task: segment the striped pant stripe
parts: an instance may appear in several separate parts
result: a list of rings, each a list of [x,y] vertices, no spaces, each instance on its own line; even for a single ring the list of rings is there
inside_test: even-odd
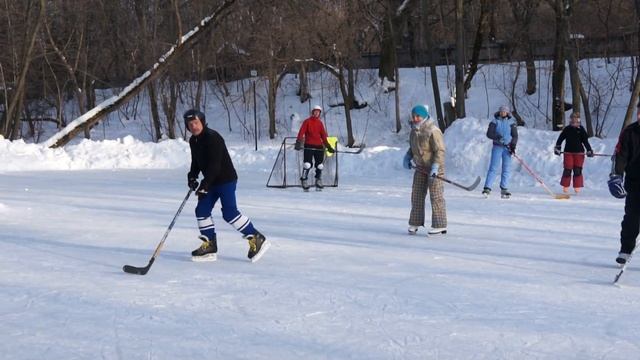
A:
[[[228,223],[232,224],[231,225],[239,231],[243,231],[250,223],[250,222],[249,218],[241,214],[240,214]]]
[[[199,230],[206,230],[215,228],[215,225],[213,220],[211,216],[207,217],[198,217],[197,220]]]

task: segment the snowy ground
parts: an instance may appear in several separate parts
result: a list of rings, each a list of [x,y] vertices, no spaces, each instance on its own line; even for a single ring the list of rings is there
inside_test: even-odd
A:
[[[184,169],[4,173],[0,185],[0,282],[0,351],[6,359],[256,359],[628,359],[638,352],[640,276],[631,265],[621,288],[610,285],[617,270],[613,265],[623,204],[601,190],[588,191],[567,201],[550,199],[539,187],[516,190],[511,200],[481,198],[478,191],[469,193],[446,186],[450,233],[442,237],[410,236],[405,234],[409,208],[410,172],[397,171],[390,177],[343,177],[341,186],[319,193],[264,188],[266,173],[240,168],[239,207],[274,244],[261,261],[252,265],[246,259],[247,244],[214,211],[221,238],[218,263],[191,263],[189,252],[198,245],[194,214],[195,200],[189,201],[157,262],[145,277],[122,273],[122,264],[145,265],[186,193]]]
[[[194,215],[195,199],[190,200],[154,266],[146,277],[122,273],[122,265],[145,266],[185,195],[189,150],[186,141],[174,140],[150,143],[149,111],[143,104],[136,115],[120,120],[118,113],[92,131],[92,141],[77,139],[63,149],[51,150],[28,142],[0,140],[0,359],[582,359],[630,359],[639,354],[640,265],[632,262],[619,287],[610,285],[618,269],[614,266],[624,202],[612,198],[605,189],[611,161],[604,156],[586,160],[584,193],[569,200],[553,200],[519,164],[513,162],[512,200],[482,199],[479,188],[469,194],[445,184],[450,233],[441,237],[406,235],[412,174],[400,166],[407,147],[408,129],[393,133],[393,94],[384,94],[375,79],[359,82],[359,94],[371,106],[353,113],[356,141],[368,143],[362,154],[340,156],[340,187],[305,194],[299,189],[269,189],[264,187],[283,136],[292,136],[312,105],[322,103],[328,132],[345,142],[344,113],[328,105],[337,101],[330,77],[321,75],[312,84],[313,101],[300,104],[292,82],[286,82],[278,102],[279,137],[267,140],[265,116],[260,117],[262,130],[258,152],[240,123],[252,118],[251,111],[235,103],[232,132],[227,129],[225,110],[209,94],[205,109],[210,126],[223,134],[240,177],[238,193],[239,207],[274,244],[258,264],[246,261],[247,243],[214,211],[219,237],[219,262],[191,263],[190,251],[199,245]],[[470,92],[467,119],[458,120],[445,132],[447,177],[465,184],[486,173],[491,142],[484,136],[490,115],[506,99],[502,90],[512,73],[508,67],[485,66]],[[544,110],[550,102],[545,75],[540,77],[540,91],[533,99],[520,97],[519,109],[526,115],[528,128],[521,128],[517,153],[556,193],[562,169],[562,160],[551,152],[558,134],[538,129],[548,128]],[[417,103],[431,103],[430,84],[421,70],[403,69],[401,114],[405,122],[410,108]],[[608,125],[617,130],[629,94],[618,95]],[[612,154],[616,136],[615,130],[607,140],[590,139],[596,153]],[[229,86],[240,100],[240,85]],[[447,73],[439,72],[444,90]]]

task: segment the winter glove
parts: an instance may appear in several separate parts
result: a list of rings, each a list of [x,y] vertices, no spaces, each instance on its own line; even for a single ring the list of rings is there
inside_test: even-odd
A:
[[[198,187],[199,183],[198,182],[195,178],[189,178],[188,181],[188,187],[193,191],[195,191]]]
[[[198,188],[196,192],[197,196],[198,194],[198,199],[200,200],[207,196],[208,192],[208,188],[203,181]]]
[[[617,198],[621,199],[626,197],[626,192],[623,186],[623,177],[620,175],[610,175],[610,178],[607,183],[610,191],[611,195]]]
[[[331,153],[335,153],[335,149],[329,144],[327,143],[325,146],[327,152]]]
[[[296,149],[297,151],[302,150],[303,146],[302,147],[302,142],[300,140],[296,140],[294,147],[295,151]]]
[[[406,152],[403,159],[403,167],[408,170],[411,170],[412,168],[413,167],[411,162],[412,158],[412,154],[409,149],[409,151]]]
[[[592,150],[588,150],[586,153],[586,156],[590,158],[595,156],[594,155],[594,154]]]
[[[559,156],[560,154],[561,156],[561,148],[560,146],[556,146],[555,148],[554,146],[554,154]]]
[[[435,163],[431,165],[430,176],[435,178],[437,175],[439,167],[439,164]]]
[[[515,144],[509,144],[505,146],[507,147],[507,149],[511,155],[515,154],[516,146]]]

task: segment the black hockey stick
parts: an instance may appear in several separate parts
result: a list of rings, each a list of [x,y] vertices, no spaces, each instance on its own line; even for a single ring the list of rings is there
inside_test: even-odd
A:
[[[434,176],[434,177],[440,180],[465,190],[470,191],[474,190],[479,184],[481,182],[481,178],[479,175],[476,179],[472,185],[466,186],[462,185],[451,180],[445,178],[439,175]]]
[[[479,184],[481,180],[480,176],[477,177],[473,184],[466,186],[463,185],[438,175],[433,176],[433,177],[450,184],[465,190],[470,191],[474,190]],[[429,174],[429,172],[424,168],[420,166],[416,166],[416,170],[424,174]]]
[[[359,154],[364,150],[365,146],[365,144],[363,144],[355,151],[351,151],[335,150],[334,153],[351,154]],[[304,150],[319,151],[324,151],[327,149],[323,148],[311,148],[305,147]]]
[[[610,157],[614,155],[612,154],[594,153],[593,153],[593,156],[595,156]],[[584,153],[577,153],[562,151],[564,152],[560,152],[560,154],[586,154]]]
[[[336,150],[337,153],[350,154],[359,154],[363,151],[366,146],[363,142],[358,148],[356,151],[350,151]]]
[[[163,246],[166,239],[168,235],[172,229],[179,215],[182,211],[188,199],[192,192],[192,190],[190,189],[184,199],[173,219],[165,233],[162,239],[156,248],[148,264],[144,267],[137,267],[129,265],[124,265],[123,270],[124,272],[132,274],[145,275],[149,270]]]

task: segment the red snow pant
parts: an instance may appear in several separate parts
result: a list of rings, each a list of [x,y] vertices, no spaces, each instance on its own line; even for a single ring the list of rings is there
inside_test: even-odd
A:
[[[569,187],[571,183],[572,172],[573,174],[573,188],[580,188],[584,187],[583,180],[582,170],[585,158],[585,153],[568,153],[564,152],[564,168],[560,184],[564,187]]]

